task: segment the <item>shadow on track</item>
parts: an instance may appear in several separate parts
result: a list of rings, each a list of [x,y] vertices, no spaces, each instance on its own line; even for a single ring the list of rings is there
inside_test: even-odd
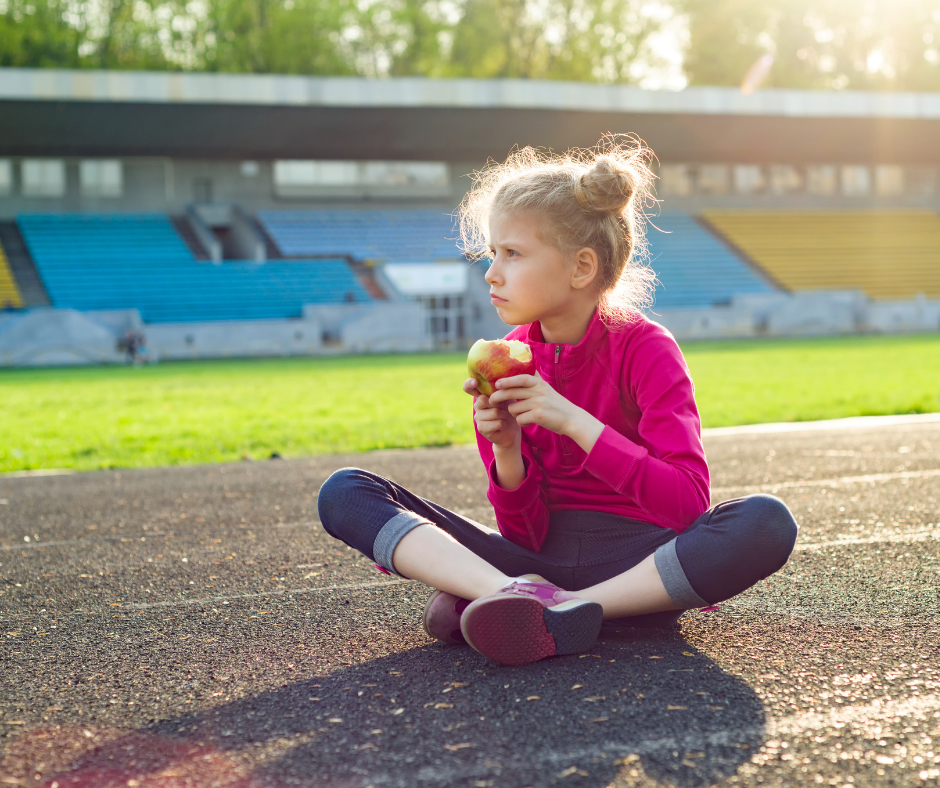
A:
[[[276,746],[249,772],[218,774],[209,784],[243,788],[424,786],[451,785],[518,787],[554,785],[589,787],[659,783],[691,788],[711,784],[735,773],[763,744],[765,712],[755,692],[690,646],[677,629],[607,629],[591,655],[561,658],[513,668],[498,666],[465,647],[430,645],[339,670],[327,676],[299,682],[182,717],[167,719],[94,748],[70,761],[67,778],[57,777],[60,788],[83,785],[81,773],[97,773],[96,788],[132,784],[147,788],[156,768],[169,769],[181,751],[212,753],[223,773],[239,752]]]

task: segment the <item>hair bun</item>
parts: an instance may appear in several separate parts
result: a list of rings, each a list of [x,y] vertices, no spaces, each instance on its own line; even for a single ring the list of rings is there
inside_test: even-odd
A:
[[[609,156],[599,156],[593,164],[575,183],[575,197],[583,209],[598,213],[621,213],[627,206],[633,197],[636,186],[634,174],[630,168]]]

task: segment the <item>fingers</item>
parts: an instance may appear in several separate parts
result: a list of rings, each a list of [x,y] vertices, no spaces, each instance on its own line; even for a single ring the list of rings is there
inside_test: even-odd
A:
[[[498,380],[495,385],[496,391],[491,396],[491,403],[501,403],[517,399],[524,399],[529,397],[539,390],[538,386],[543,381],[540,377],[529,375],[519,375]]]
[[[481,396],[478,387],[478,381],[474,378],[470,378],[465,380],[463,384],[463,391],[468,394],[472,396]]]
[[[503,378],[497,381],[494,387],[498,390],[503,390],[511,388],[531,387],[537,385],[541,378],[537,375],[519,375]]]
[[[541,409],[530,400],[518,400],[506,406],[509,412],[520,424],[537,423],[541,420]]]
[[[490,439],[495,435],[505,430],[511,430],[515,425],[515,417],[504,407],[489,407],[479,408],[475,406],[474,419],[478,430],[486,437]],[[479,404],[479,398],[476,403]]]
[[[500,408],[493,408],[491,407],[475,411],[474,417],[478,427],[483,424],[487,424],[493,422],[498,422],[502,424],[508,423],[513,417],[506,409]]]
[[[485,395],[477,394],[474,403],[473,408],[475,412],[479,412],[495,407],[490,401],[490,398]]]
[[[516,400],[526,400],[537,395],[537,390],[533,388],[513,388],[501,389],[495,392],[489,398],[491,405],[499,405]]]

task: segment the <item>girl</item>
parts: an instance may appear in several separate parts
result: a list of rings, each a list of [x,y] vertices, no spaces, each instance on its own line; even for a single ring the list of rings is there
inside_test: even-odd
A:
[[[784,503],[769,495],[753,495],[710,506],[709,479],[690,373],[673,336],[636,309],[648,301],[654,275],[643,264],[643,212],[651,178],[646,147],[610,138],[594,149],[552,158],[527,148],[478,174],[459,211],[464,249],[470,259],[492,258],[486,277],[499,318],[516,328],[505,337],[530,344],[538,373],[502,379],[490,397],[480,395],[472,378],[462,386],[472,397],[477,444],[488,475],[488,498],[494,507],[499,533],[423,499],[384,477],[351,467],[335,472],[322,487],[317,505],[325,531],[371,557],[383,570],[421,581],[434,589],[423,614],[427,633],[444,642],[462,642],[503,664],[523,664],[554,655],[579,653],[592,648],[604,619],[629,617],[631,623],[674,621],[683,610],[714,604],[734,596],[784,566],[796,541],[797,525]]]

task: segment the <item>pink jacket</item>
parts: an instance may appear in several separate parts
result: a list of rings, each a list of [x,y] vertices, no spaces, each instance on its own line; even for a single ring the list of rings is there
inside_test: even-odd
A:
[[[541,376],[562,395],[600,420],[606,427],[588,455],[574,441],[534,424],[523,427],[522,450],[527,476],[517,489],[507,490],[497,486],[492,444],[477,432],[478,447],[489,476],[488,498],[494,507],[500,533],[517,544],[538,553],[548,532],[550,513],[562,510],[596,510],[643,521],[682,532],[710,506],[709,474],[701,438],[700,421],[689,371],[676,341],[665,328],[639,315],[634,323],[610,331],[595,313],[582,340],[577,345],[545,343],[539,322],[517,327],[505,337],[529,343]]]

